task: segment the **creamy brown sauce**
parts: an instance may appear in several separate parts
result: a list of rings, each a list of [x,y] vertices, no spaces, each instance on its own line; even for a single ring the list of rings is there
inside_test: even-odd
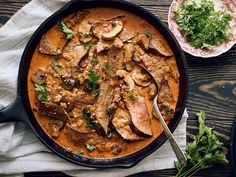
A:
[[[100,152],[96,149],[91,152],[86,149],[84,145],[80,145],[76,144],[72,141],[66,136],[66,129],[63,129],[57,138],[52,138],[55,142],[66,149],[66,150],[71,151],[76,154],[82,152],[84,153],[84,156],[92,158],[113,158],[125,156],[131,154],[140,150],[149,144],[159,136],[163,130],[162,126],[157,119],[152,114],[152,101],[148,97],[148,91],[146,87],[140,91],[141,95],[144,95],[151,122],[151,127],[153,135],[150,137],[142,139],[144,140],[132,141],[126,141],[116,132],[113,133],[112,137],[102,137],[105,141],[114,142],[120,144],[122,148],[121,152],[117,154],[113,154],[108,152]],[[142,33],[146,31],[150,31],[154,37],[160,39],[164,44],[170,50],[169,46],[161,34],[148,23],[146,21],[139,17],[123,10],[107,8],[96,8],[90,9],[90,13],[86,15],[84,20],[88,19],[95,22],[104,19],[108,19],[118,15],[125,15],[124,26],[122,33],[132,36],[136,32]],[[39,45],[35,51],[33,55],[28,76],[28,91],[31,107],[34,108],[36,107],[36,103],[35,88],[31,78],[34,72],[39,68],[45,68],[54,60],[54,56],[48,55],[43,54],[39,52]],[[173,95],[173,100],[170,105],[174,110],[178,101],[179,89],[179,81],[177,78],[177,82],[173,77],[168,77],[168,84],[171,91]],[[65,37],[61,35],[58,31],[57,25],[54,25],[49,31],[46,35],[52,42],[56,44],[65,43]],[[51,137],[48,124],[53,120],[45,116],[41,115],[33,109],[33,112],[37,120],[46,133]],[[167,63],[172,70],[178,72],[178,70],[174,56],[166,58]],[[60,57],[58,61],[63,64],[66,60],[64,58]],[[100,135],[96,134],[97,137],[101,137]]]

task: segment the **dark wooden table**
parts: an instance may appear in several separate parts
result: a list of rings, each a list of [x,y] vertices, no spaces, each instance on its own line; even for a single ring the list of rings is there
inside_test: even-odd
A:
[[[188,141],[190,140],[189,135],[196,134],[198,126],[195,114],[201,110],[206,111],[207,117],[206,121],[207,125],[214,128],[216,134],[224,144],[226,153],[228,151],[230,139],[231,127],[236,114],[236,45],[230,50],[224,54],[214,58],[206,59],[197,58],[185,53],[188,65],[189,73],[189,95],[187,105],[187,109],[189,114],[189,118],[187,122],[187,131]],[[162,21],[167,22],[168,10],[172,0],[130,0],[147,9],[160,18]],[[0,0],[0,26],[7,22],[12,15],[23,6],[31,0]],[[226,177],[233,176],[230,165],[224,166],[216,166],[200,172],[195,176],[222,177]],[[140,173],[133,176],[174,176],[177,170],[171,169],[169,170],[163,170]],[[59,172],[48,173],[30,173],[24,175],[26,176],[63,176],[63,174]]]

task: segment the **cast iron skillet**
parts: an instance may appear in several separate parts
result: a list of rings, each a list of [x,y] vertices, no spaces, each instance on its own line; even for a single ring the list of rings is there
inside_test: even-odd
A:
[[[102,0],[98,1],[94,0],[72,0],[51,16],[42,24],[39,27],[31,37],[23,53],[20,64],[18,76],[17,91],[17,95],[15,101],[4,109],[0,111],[0,123],[7,122],[21,121],[28,124],[41,141],[51,150],[60,157],[76,164],[90,167],[101,168],[120,167],[127,168],[136,165],[137,163],[160,147],[167,139],[163,132],[155,141],[154,141],[146,147],[139,151],[130,155],[124,157],[109,159],[90,159],[85,157],[81,157],[67,151],[62,147],[54,142],[43,130],[40,126],[35,117],[30,106],[27,87],[27,78],[31,60],[33,53],[41,38],[42,34],[46,33],[57,21],[76,11],[88,8],[103,7],[110,7],[124,9],[145,19],[157,29],[165,38],[171,47],[176,58],[178,67],[180,74],[180,89],[179,98],[174,118],[170,121],[169,126],[170,130],[173,132],[180,120],[184,111],[187,97],[187,83],[188,79],[186,62],[182,51],[175,38],[165,25],[156,17],[152,14],[144,9],[134,4],[118,0]]]

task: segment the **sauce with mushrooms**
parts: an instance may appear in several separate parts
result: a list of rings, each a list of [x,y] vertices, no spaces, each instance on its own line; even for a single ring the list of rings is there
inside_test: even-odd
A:
[[[75,13],[63,19],[53,26],[42,38],[32,57],[28,78],[28,89],[31,107],[37,120],[44,130],[55,142],[69,151],[91,158],[112,158],[124,156],[131,154],[145,147],[161,134],[163,128],[153,112],[152,100],[157,90],[150,77],[141,67],[147,68],[158,82],[159,92],[158,105],[166,121],[170,120],[173,116],[178,99],[179,91],[179,74],[174,55],[166,41],[159,32],[143,19],[123,10],[108,8],[94,8]]]

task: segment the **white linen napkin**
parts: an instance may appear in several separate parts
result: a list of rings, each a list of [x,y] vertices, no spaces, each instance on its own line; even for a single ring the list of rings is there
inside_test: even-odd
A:
[[[21,174],[25,172],[40,171],[63,171],[74,176],[90,176],[94,175],[104,177],[109,176],[118,177],[145,171],[162,169],[173,168],[176,158],[168,141],[162,145],[159,149],[149,156],[147,157],[134,167],[129,169],[119,169],[97,170],[76,165],[61,159],[45,147],[37,138],[25,123],[5,123],[0,125],[0,174]],[[69,0],[59,0],[55,1],[47,0],[33,0],[25,6],[14,15],[12,17],[4,26],[0,28],[0,51],[1,55],[0,60],[0,104],[6,106],[14,99],[16,92],[16,85],[19,62],[25,46],[30,37],[40,24],[48,17],[65,4]],[[186,120],[188,116],[187,112],[185,111],[184,115],[174,133],[174,135],[182,148],[185,149],[186,145]]]

